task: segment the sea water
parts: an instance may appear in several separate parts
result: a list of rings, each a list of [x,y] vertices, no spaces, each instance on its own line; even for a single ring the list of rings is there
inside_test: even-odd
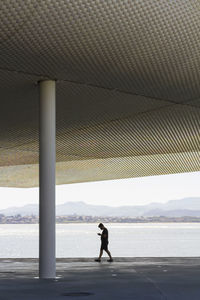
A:
[[[105,225],[109,231],[109,248],[113,256],[118,257],[185,257],[200,256],[200,223],[133,223],[129,224],[114,223]],[[84,224],[56,224],[56,253],[57,257],[94,257],[98,255],[100,244],[100,239],[97,233],[100,232],[96,224]],[[37,258],[39,253],[39,228],[38,224],[0,224],[0,258]]]

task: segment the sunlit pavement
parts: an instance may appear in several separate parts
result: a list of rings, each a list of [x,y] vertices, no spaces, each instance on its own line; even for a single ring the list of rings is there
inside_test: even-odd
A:
[[[57,278],[53,280],[44,280],[38,279],[38,259],[0,259],[0,300],[25,300],[40,299],[44,300],[59,299],[110,299],[134,299],[138,300],[143,299],[163,299],[182,300],[186,299],[191,300],[200,299],[200,258],[118,258],[112,263],[107,263],[106,258],[100,263],[93,262],[93,259],[57,259]]]

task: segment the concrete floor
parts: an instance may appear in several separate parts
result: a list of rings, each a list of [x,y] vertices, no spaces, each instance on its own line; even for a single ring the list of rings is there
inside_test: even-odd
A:
[[[38,263],[37,259],[0,259],[0,300],[30,300],[34,299],[43,300],[64,299],[107,300],[118,299],[155,300],[159,299],[182,300],[186,299],[195,300],[200,300],[200,258],[117,258],[114,263],[109,263],[105,260],[100,263],[93,262],[93,259],[57,259],[57,274],[58,278],[54,280],[40,280],[37,278],[38,274]]]

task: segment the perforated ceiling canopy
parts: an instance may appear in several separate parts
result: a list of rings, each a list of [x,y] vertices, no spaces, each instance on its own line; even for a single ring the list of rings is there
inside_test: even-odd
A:
[[[32,187],[38,185],[38,81],[45,79],[57,79],[57,184],[133,177],[196,171],[200,169],[200,0],[164,0],[160,1],[150,0],[64,0],[1,0],[0,5],[0,152],[0,186]]]

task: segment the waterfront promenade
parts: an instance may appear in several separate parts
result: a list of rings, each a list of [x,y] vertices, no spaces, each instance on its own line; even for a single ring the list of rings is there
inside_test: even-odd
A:
[[[200,258],[115,258],[115,262],[110,264],[104,259],[102,263],[96,263],[91,259],[62,259],[57,259],[57,278],[54,280],[38,279],[38,259],[0,259],[0,300],[34,300],[74,299],[109,300],[116,299],[127,300],[131,299],[142,300],[164,300],[200,300]]]

